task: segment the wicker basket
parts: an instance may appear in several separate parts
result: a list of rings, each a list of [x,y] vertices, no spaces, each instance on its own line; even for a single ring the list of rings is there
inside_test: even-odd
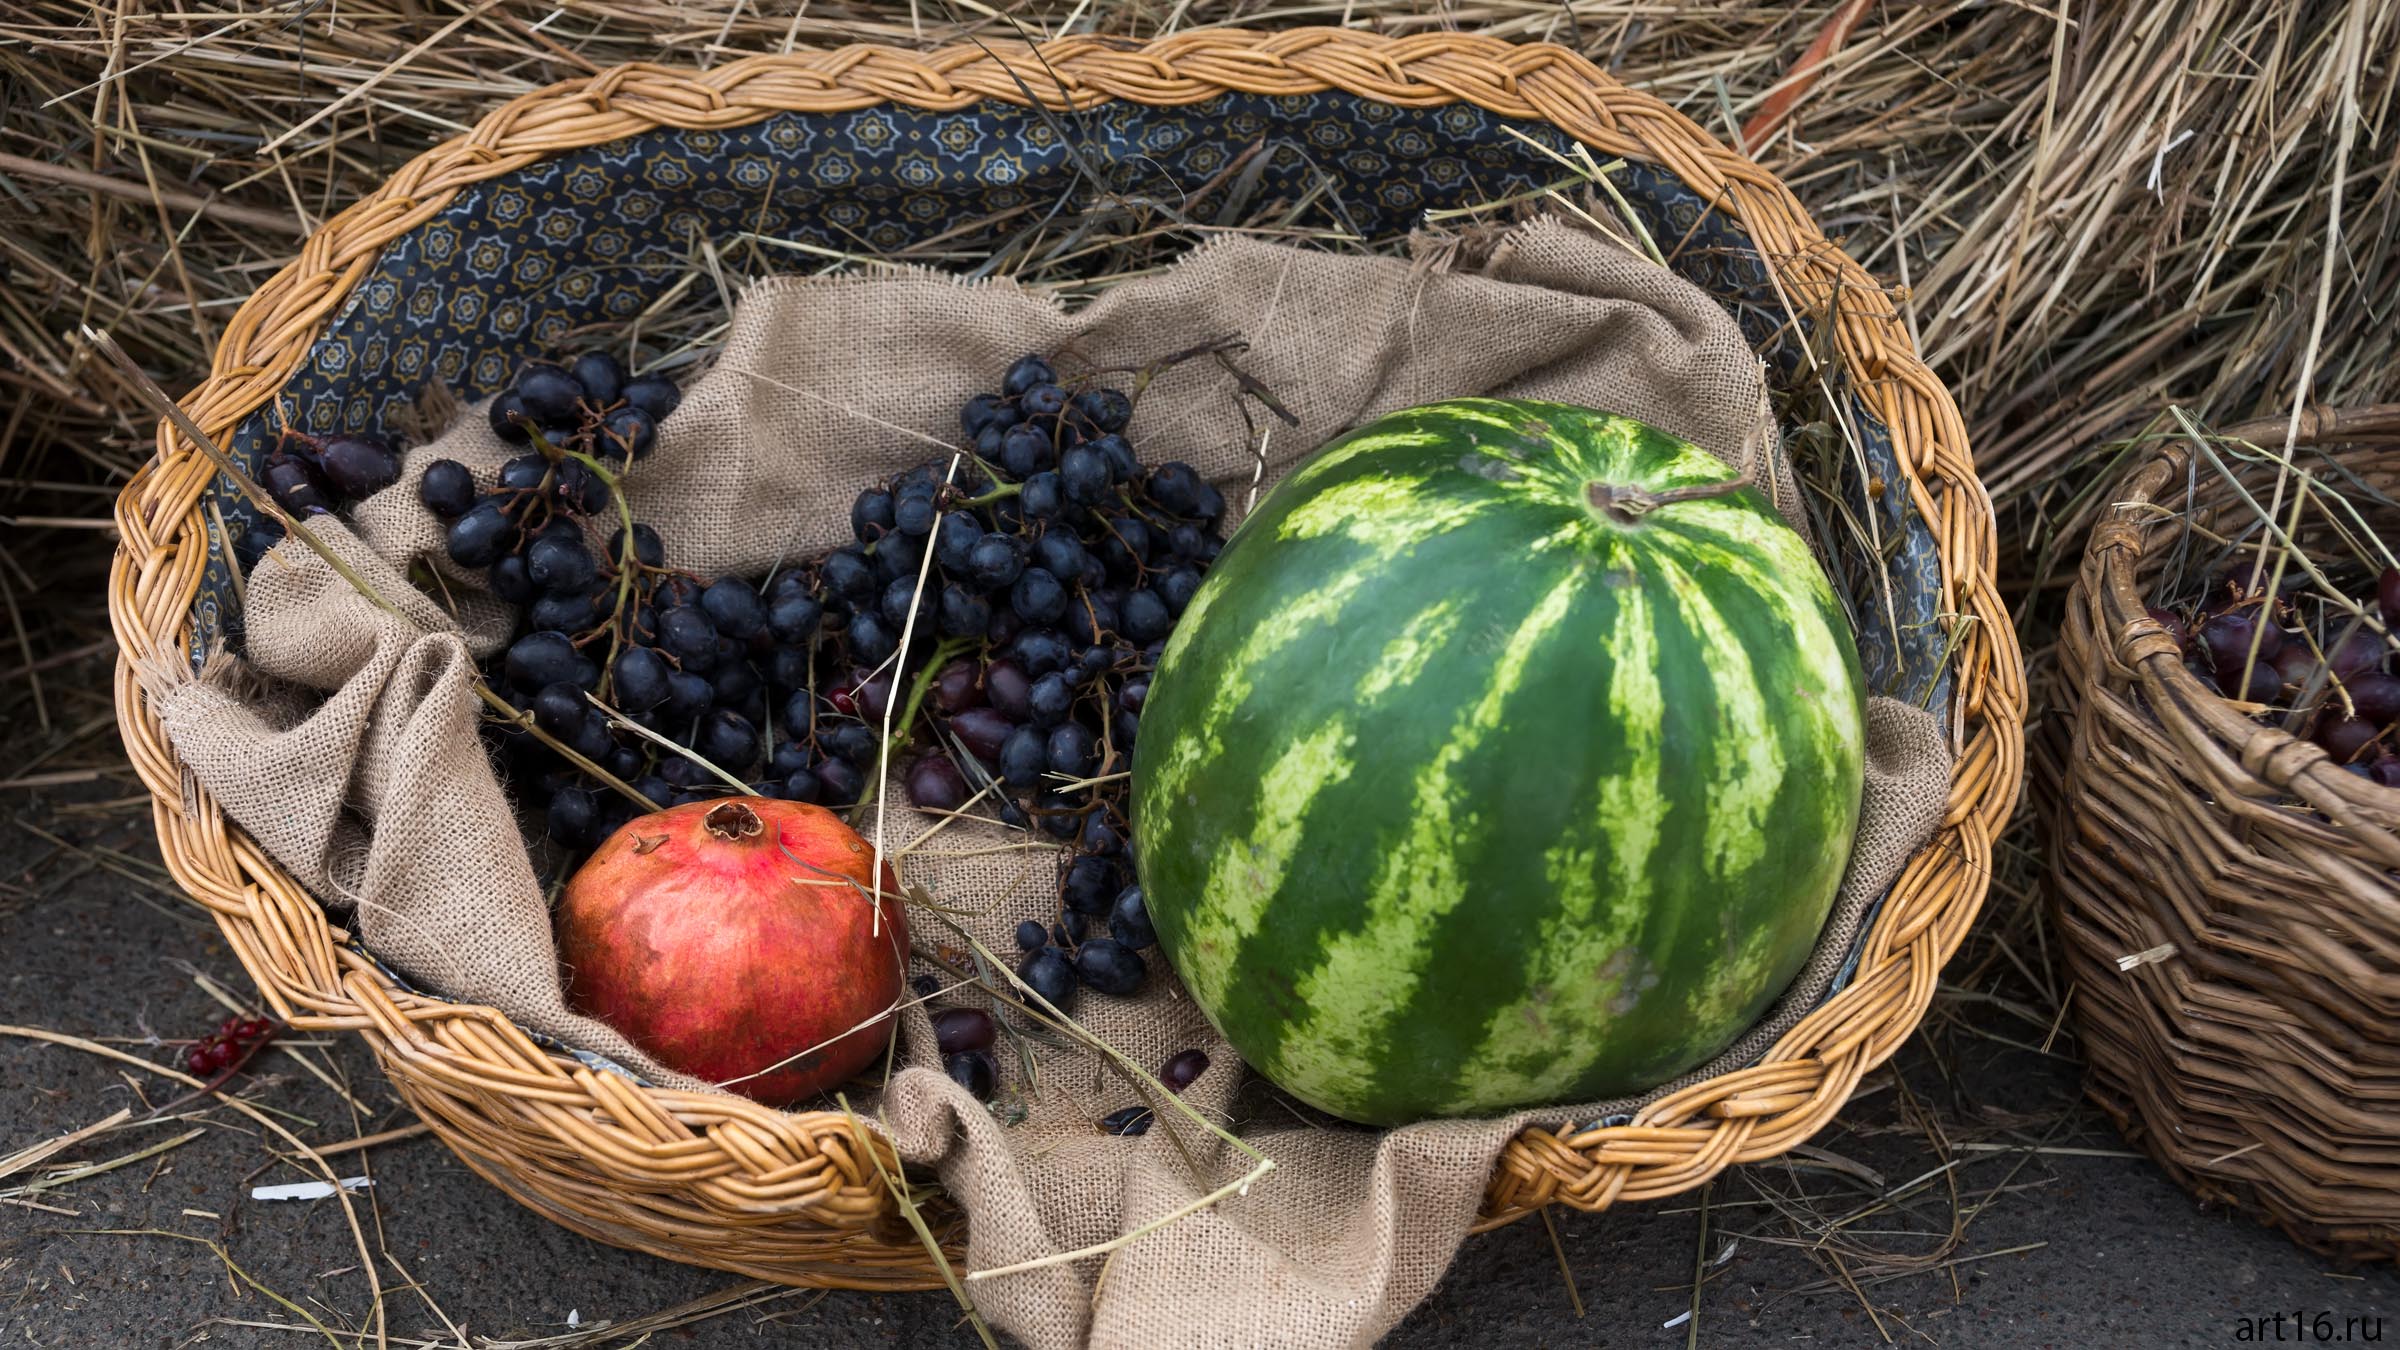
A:
[[[1134,48],[1095,38],[917,54],[865,46],[742,60],[700,74],[633,65],[523,96],[400,171],[376,193],[333,219],[235,317],[188,409],[208,434],[247,448],[261,409],[284,394],[309,414],[330,406],[352,426],[375,422],[378,404],[326,397],[382,350],[333,340],[379,305],[409,309],[408,280],[387,289],[395,269],[426,266],[450,212],[484,208],[563,162],[572,176],[626,161],[604,143],[668,148],[687,165],[741,136],[844,137],[828,168],[867,157],[880,136],[971,137],[961,118],[1021,127],[1028,156],[1042,152],[1028,97],[1076,108],[1139,151],[1236,126],[1302,139],[1341,125],[1378,127],[1397,154],[1508,145],[1500,121],[1629,161],[1624,186],[1682,270],[1741,309],[1757,340],[1809,333],[1868,452],[1849,488],[1885,520],[1907,581],[1899,630],[1861,635],[1870,662],[1942,712],[1958,755],[1946,824],[1877,910],[1848,982],[1755,1066],[1659,1100],[1632,1119],[1562,1134],[1530,1129],[1508,1148],[1487,1192],[1485,1223],[1501,1224],[1556,1200],[1588,1210],[1676,1194],[1736,1163],[1779,1155],[1826,1125],[1860,1079],[1909,1036],[1984,897],[1994,835],[2013,809],[2021,776],[2022,673],[2007,614],[1993,584],[1994,526],[1957,411],[1866,274],[1826,241],[1783,184],[1679,115],[1565,50],[1447,33],[1397,39],[1337,30],[1192,32]],[[870,1152],[891,1167],[889,1147],[835,1113],[777,1113],[730,1096],[649,1090],[535,1043],[491,1009],[450,1003],[401,987],[183,776],[131,673],[136,660],[194,652],[230,618],[218,529],[234,512],[204,460],[163,427],[157,458],[122,495],[110,610],[124,654],[116,694],[129,753],[153,795],[167,865],[218,923],[272,1008],[305,1029],[352,1029],[366,1038],[400,1092],[475,1171],[569,1228],[622,1246],[792,1283],[864,1289],[936,1284],[931,1258],[897,1221]],[[1499,192],[1472,162],[1440,202],[1441,173],[1374,171],[1371,147],[1351,209],[1403,213]],[[489,345],[427,372],[470,392],[489,391],[521,353],[488,337]],[[1310,138],[1311,166],[1352,162]],[[906,215],[907,193],[880,190],[868,196]]]
[[[2400,1258],[2400,876],[2400,794],[2344,771],[2313,744],[2251,720],[2185,668],[2173,638],[2144,611],[2188,527],[2246,530],[2257,519],[2227,479],[2184,443],[2169,443],[2132,471],[2090,539],[2070,601],[2059,677],[2060,797],[2050,805],[2054,911],[2073,985],[2071,1003],[2089,1061],[2088,1091],[2128,1135],[2204,1201],[2230,1203],[2317,1250],[2368,1260]],[[2400,496],[2400,418],[2311,417],[2302,427],[2301,445],[2373,436],[2385,445],[2348,445],[2330,458],[2359,485]],[[2250,492],[2269,502],[2277,470],[2225,459]],[[2231,434],[2279,445],[2285,428],[2280,420]]]

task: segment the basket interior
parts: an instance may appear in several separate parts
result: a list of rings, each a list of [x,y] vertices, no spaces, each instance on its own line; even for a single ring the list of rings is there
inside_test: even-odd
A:
[[[1250,201],[1289,203],[1288,223],[1316,232],[1319,245],[1365,249],[1400,242],[1428,211],[1524,197],[1577,177],[1531,142],[1559,150],[1571,142],[1550,124],[1506,119],[1467,104],[1409,109],[1334,92],[1305,96],[1229,95],[1174,109],[1119,102],[1056,118],[996,102],[948,113],[888,105],[837,114],[780,113],[740,127],[709,131],[659,130],[559,155],[469,187],[375,260],[273,401],[239,423],[228,448],[255,465],[280,427],[394,433],[435,385],[473,402],[499,388],[521,360],[630,330],[661,290],[700,266],[703,239],[721,251],[754,234],[769,242],[743,256],[788,260],[788,271],[812,273],[941,238],[945,251],[972,252],[958,226],[1016,208],[1020,214],[985,238],[985,250],[1065,200],[1062,217],[1092,199],[1095,170],[1118,189],[1170,207],[1218,179],[1242,178]],[[1674,269],[1734,312],[1766,360],[1836,582],[1851,616],[1870,691],[1931,709],[1948,725],[1952,692],[1937,540],[1908,493],[1888,432],[1842,377],[1805,373],[1814,321],[1793,321],[1741,222],[1667,170],[1634,161],[1611,170],[1610,181]],[[203,505],[211,550],[189,630],[195,664],[220,640],[240,643],[239,604],[226,542],[249,524],[249,504],[220,476]],[[1194,223],[1209,226],[1210,198]]]

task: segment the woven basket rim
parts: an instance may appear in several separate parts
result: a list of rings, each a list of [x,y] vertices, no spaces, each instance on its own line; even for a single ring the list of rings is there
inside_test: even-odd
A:
[[[1450,32],[1391,37],[1334,27],[1263,32],[1209,28],[1138,44],[1089,36],[913,52],[872,44],[748,57],[702,72],[635,63],[546,87],[494,109],[471,130],[420,155],[317,230],[229,321],[206,380],[181,403],[216,438],[272,398],[388,242],[430,219],[464,188],[561,152],[663,127],[693,130],[739,125],[780,112],[834,113],[891,103],[953,111],[985,100],[1083,110],[1114,99],[1171,107],[1231,93],[1298,95],[1330,91],[1415,108],[1466,102],[1503,117],[1545,120],[1597,150],[1659,164],[1742,221],[1797,311],[1821,313],[1837,291],[1850,299],[1830,329],[1864,402],[1888,426],[1910,498],[1941,546],[1944,611],[1956,628],[1952,792],[1940,835],[1909,863],[1861,944],[1854,980],[1785,1034],[1758,1065],[1694,1085],[1644,1107],[1631,1122],[1561,1135],[1530,1127],[1507,1147],[1487,1192],[1482,1227],[1509,1222],[1555,1201],[1591,1211],[1695,1188],[1732,1164],[1779,1156],[1827,1124],[1864,1074],[1892,1055],[1924,1014],[1940,966],[1962,941],[1987,889],[1994,841],[2022,787],[2024,675],[2009,615],[1995,585],[1996,527],[1953,400],[1915,351],[1898,317],[1854,304],[1881,289],[1822,234],[1782,182],[1652,96],[1626,87],[1571,49]],[[119,496],[109,609],[120,649],[115,694],[128,754],[151,794],[163,856],[180,885],[209,911],[274,1012],[309,1030],[358,1030],[405,1099],[481,1174],[505,1173],[558,1222],[607,1242],[786,1282],[860,1288],[929,1288],[941,1282],[929,1255],[896,1223],[881,1172],[898,1167],[889,1143],[841,1112],[779,1113],[732,1096],[643,1088],[543,1051],[493,1009],[430,1000],[395,988],[180,768],[133,672],[144,661],[183,651],[209,542],[200,502],[214,471],[164,422],[156,454]]]
[[[2400,791],[2347,772],[2316,744],[2273,726],[2259,724],[2187,668],[2173,636],[2147,612],[2149,601],[2140,577],[2148,542],[2164,533],[2163,500],[2184,492],[2197,466],[2191,447],[2171,440],[2132,468],[2112,496],[2111,514],[2094,528],[2086,548],[2083,584],[2102,640],[2103,666],[2091,672],[2095,681],[2114,675],[2135,680],[2160,728],[2185,748],[2190,765],[2237,814],[2384,867],[2400,867]],[[2339,419],[2318,414],[2305,418],[2291,437],[2295,447],[2340,443],[2359,434]],[[2262,434],[2262,425],[2231,428],[2227,434],[2243,439]],[[2321,820],[2287,807],[2294,798],[2327,817]],[[2280,418],[2272,430],[2279,441],[2283,430]]]

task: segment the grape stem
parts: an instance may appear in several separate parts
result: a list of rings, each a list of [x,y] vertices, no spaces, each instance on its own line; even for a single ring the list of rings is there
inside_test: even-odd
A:
[[[993,504],[1010,497],[1019,496],[1022,491],[1022,484],[997,480],[997,475],[993,475],[998,484],[985,493],[960,500],[956,505],[956,509],[971,509]]]
[[[1641,517],[1661,507],[1680,502],[1721,497],[1754,485],[1755,480],[1752,472],[1746,469],[1735,478],[1656,491],[1596,481],[1587,485],[1587,497],[1592,507],[1623,525],[1637,523]]]
[[[915,674],[885,752],[886,756],[905,747],[914,721],[928,693],[933,680],[945,665],[974,648],[974,640],[954,637],[942,640]],[[871,803],[881,784],[879,775],[868,780],[854,810],[862,810]]]

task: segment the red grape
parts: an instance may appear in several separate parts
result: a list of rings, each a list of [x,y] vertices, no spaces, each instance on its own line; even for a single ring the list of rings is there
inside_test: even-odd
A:
[[[2344,688],[2357,717],[2381,726],[2387,725],[2400,716],[2400,678],[2371,672],[2345,682]]]
[[[2358,756],[2376,737],[2378,729],[2374,724],[2360,718],[2332,715],[2322,720],[2313,738],[2338,763],[2347,763]]]
[[[1181,1052],[1167,1061],[1159,1075],[1160,1081],[1172,1091],[1179,1093],[1196,1081],[1208,1068],[1210,1061],[1205,1051],[1194,1049]]]
[[[935,1014],[932,1020],[938,1048],[943,1055],[950,1055],[965,1051],[989,1049],[995,1042],[995,1024],[990,1014],[980,1009],[968,1008],[954,1008]]]
[[[921,810],[940,812],[956,811],[965,805],[971,793],[960,770],[946,757],[938,754],[928,754],[918,759],[909,770],[907,785],[912,803]]]
[[[2387,568],[2380,575],[2377,586],[2377,602],[2381,617],[2387,629],[2400,624],[2400,569]]]
[[[1017,725],[999,712],[986,707],[966,709],[948,718],[949,728],[971,754],[987,765],[996,763],[1001,748]]]
[[[929,689],[929,696],[935,708],[944,713],[953,714],[983,703],[983,692],[974,660],[962,658],[949,663],[934,676]]]

